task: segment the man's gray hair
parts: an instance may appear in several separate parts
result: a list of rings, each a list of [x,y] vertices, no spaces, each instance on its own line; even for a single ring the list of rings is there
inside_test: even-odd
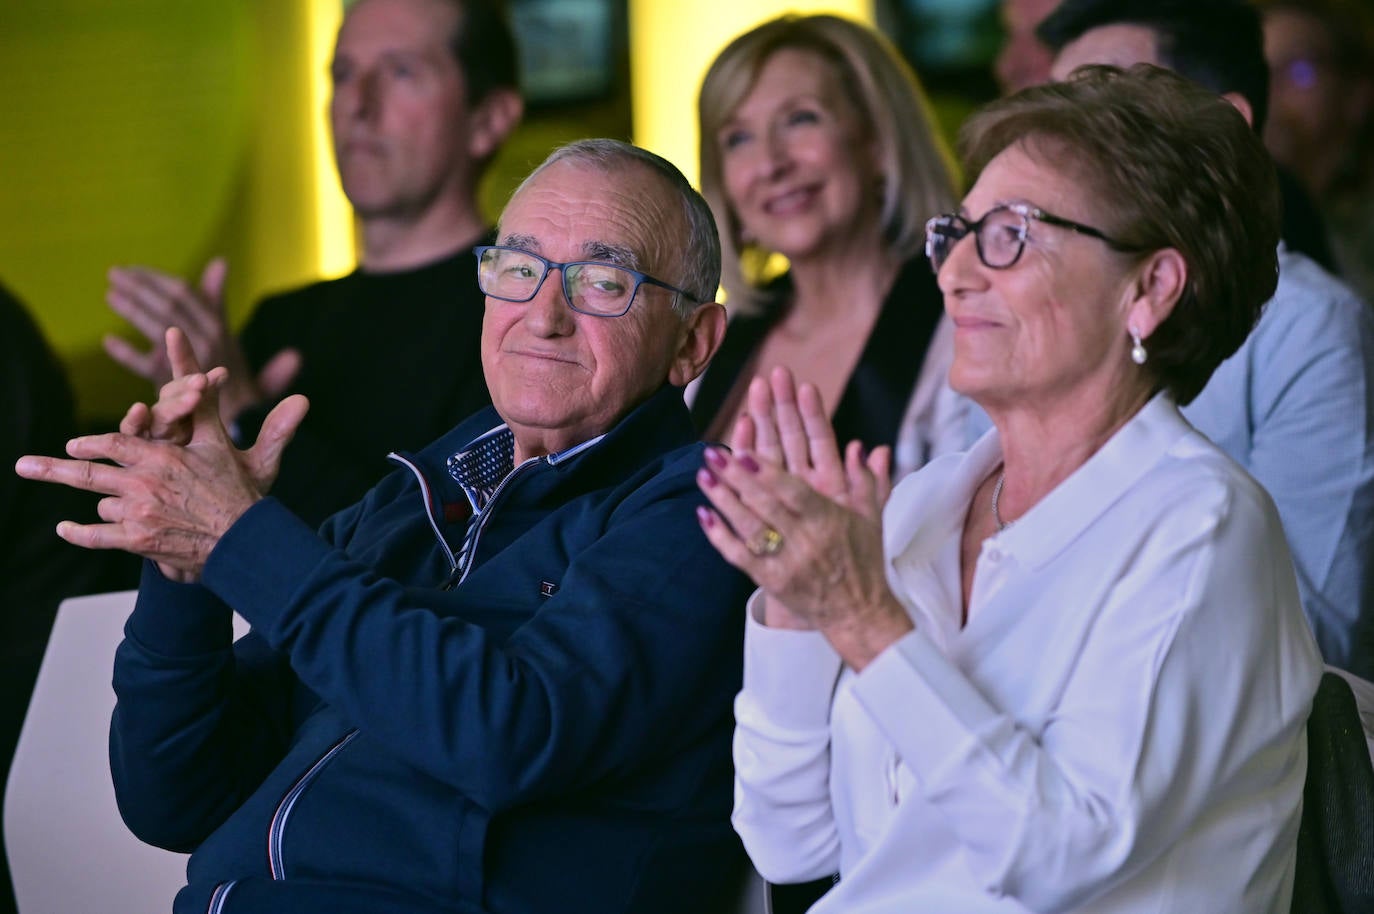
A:
[[[589,165],[609,174],[618,166],[635,161],[645,164],[662,177],[681,199],[689,233],[681,259],[684,276],[666,279],[690,293],[694,301],[685,301],[682,296],[674,296],[673,309],[684,319],[692,313],[698,303],[714,300],[719,283],[721,268],[721,247],[713,214],[703,197],[671,162],[649,151],[626,142],[607,138],[578,140],[558,147],[524,179],[512,196],[517,195],[543,171],[556,163],[566,161]]]

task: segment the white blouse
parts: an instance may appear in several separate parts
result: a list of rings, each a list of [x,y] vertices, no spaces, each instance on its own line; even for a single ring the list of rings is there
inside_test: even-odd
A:
[[[1289,908],[1305,763],[1305,720],[1323,668],[1299,603],[1291,560],[1272,501],[1252,479],[1183,420],[1163,394],[1152,401],[1079,469],[1007,529],[985,541],[975,570],[968,624],[961,629],[959,547],[963,521],[975,489],[1001,459],[995,430],[967,453],[939,459],[897,486],[883,516],[888,581],[917,626],[856,676],[818,633],[768,629],[748,613],[744,688],[737,699],[735,824],[758,870],[772,882],[803,881],[839,870],[841,882],[812,910],[816,912],[1179,912],[1285,912]]]

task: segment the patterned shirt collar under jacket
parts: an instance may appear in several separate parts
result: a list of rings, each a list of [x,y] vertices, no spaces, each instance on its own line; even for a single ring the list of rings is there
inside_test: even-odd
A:
[[[509,427],[503,424],[494,428],[473,441],[467,448],[452,455],[447,461],[448,473],[466,492],[476,513],[483,508],[499,485],[514,469],[514,437]]]
[[[507,425],[502,424],[481,435],[465,448],[448,458],[447,466],[450,476],[463,488],[471,503],[475,514],[481,512],[501,484],[514,470],[514,435]],[[605,435],[601,435],[567,449],[547,456],[545,460],[553,466],[571,458],[599,442]]]

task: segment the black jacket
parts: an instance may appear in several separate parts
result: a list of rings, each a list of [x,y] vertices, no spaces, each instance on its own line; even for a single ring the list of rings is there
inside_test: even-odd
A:
[[[927,348],[943,310],[943,302],[928,261],[921,255],[906,262],[883,302],[882,309],[834,413],[833,426],[841,445],[857,438],[868,448],[894,444],[904,415],[916,385]],[[753,374],[766,367],[751,364],[766,336],[784,316],[791,298],[791,279],[785,274],[770,287],[770,303],[760,315],[738,315],[731,320],[726,337],[699,385],[691,412],[698,429],[704,432],[714,420],[743,371]]]

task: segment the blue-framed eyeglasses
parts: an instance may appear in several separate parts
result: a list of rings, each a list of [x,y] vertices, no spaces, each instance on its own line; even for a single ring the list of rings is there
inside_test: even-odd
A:
[[[995,206],[975,222],[957,214],[946,214],[934,217],[926,223],[926,254],[934,270],[938,272],[957,242],[970,233],[974,235],[978,255],[982,263],[991,269],[1008,269],[1019,260],[1030,232],[1030,222],[1034,220],[1096,238],[1118,251],[1131,252],[1141,249],[1115,240],[1094,227],[1053,215],[1029,204],[1013,203]]]
[[[598,317],[618,317],[627,313],[640,286],[646,284],[661,287],[695,304],[697,300],[693,294],[641,272],[618,265],[599,261],[555,262],[520,248],[501,246],[478,246],[473,249],[478,261],[478,280],[481,291],[488,296],[509,302],[526,302],[535,298],[552,268],[561,270],[563,294],[574,311]]]

